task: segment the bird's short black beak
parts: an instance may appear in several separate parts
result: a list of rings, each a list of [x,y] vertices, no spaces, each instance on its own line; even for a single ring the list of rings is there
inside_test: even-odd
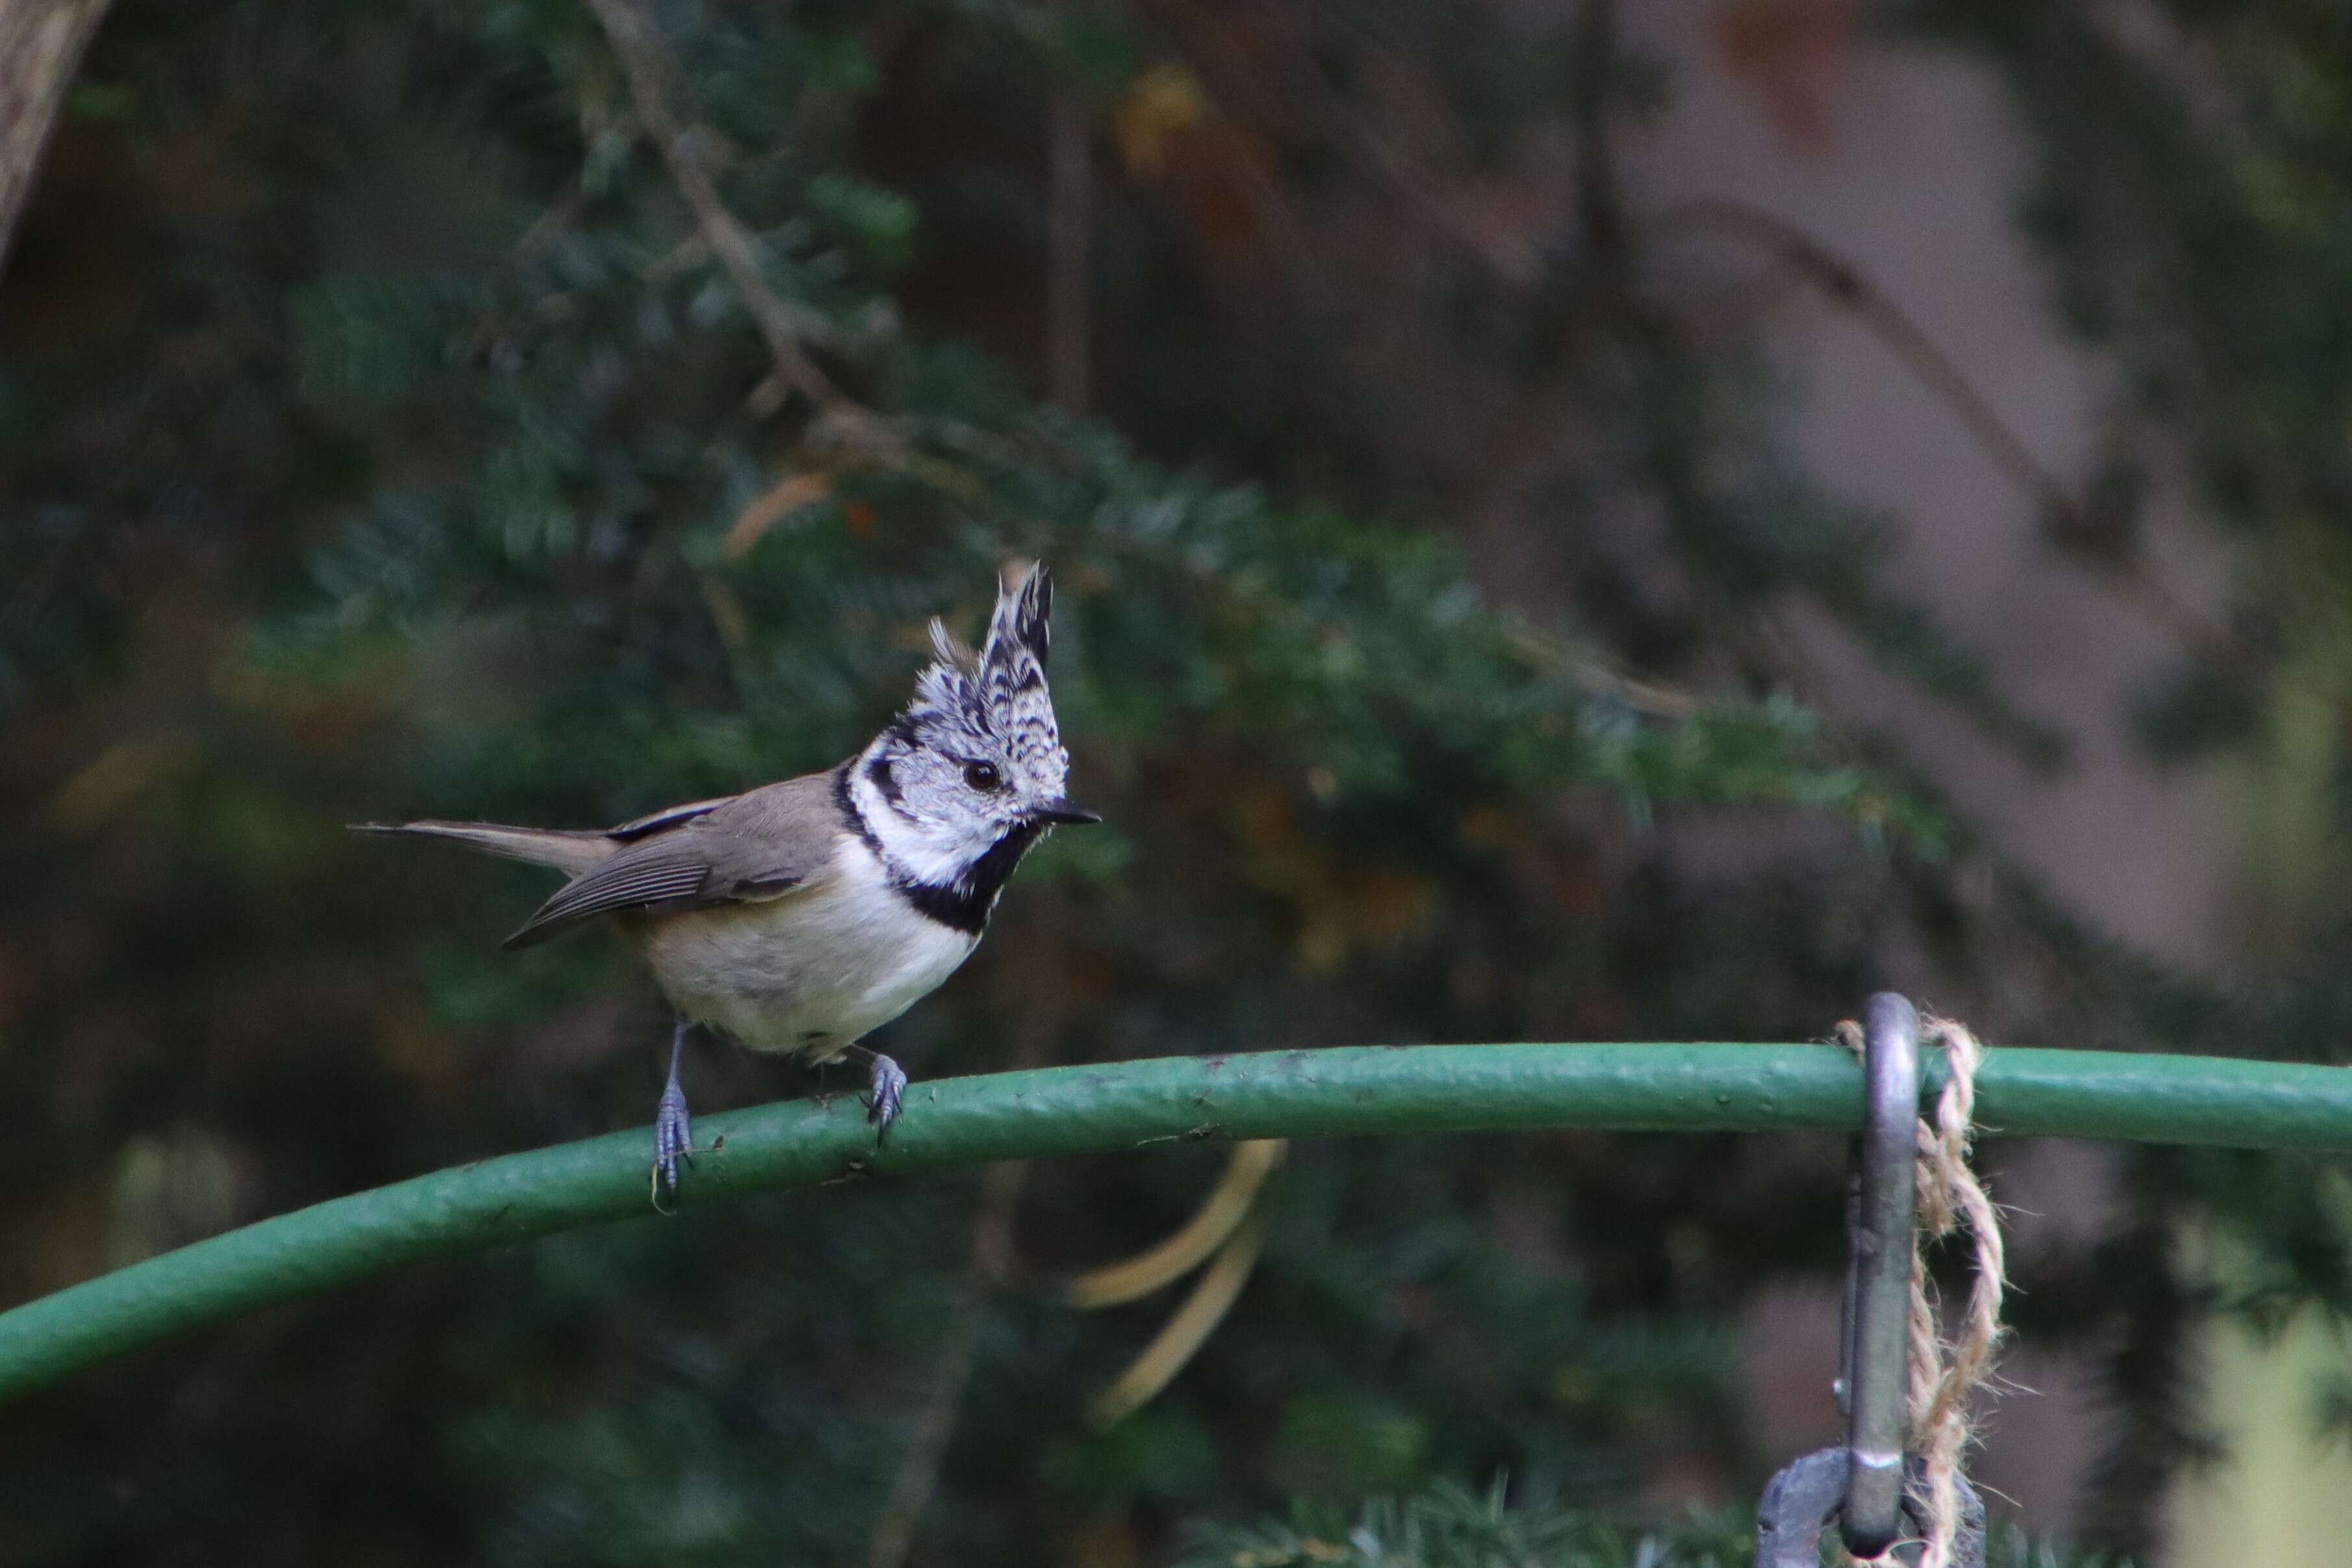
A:
[[[1032,809],[1028,814],[1032,821],[1039,823],[1079,825],[1098,823],[1103,821],[1101,814],[1063,799],[1048,802]]]

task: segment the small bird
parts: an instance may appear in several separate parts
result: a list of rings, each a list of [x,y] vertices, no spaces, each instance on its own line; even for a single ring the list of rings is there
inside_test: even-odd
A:
[[[356,831],[435,836],[564,872],[571,877],[502,946],[529,947],[605,915],[645,956],[676,1014],[667,1084],[657,1104],[653,1178],[656,1204],[695,1151],[678,1068],[687,1030],[700,1023],[749,1047],[824,1063],[855,1053],[870,1065],[869,1120],[883,1136],[900,1112],[908,1078],[894,1061],[857,1043],[941,984],[976,947],[1007,880],[1027,852],[1055,826],[1102,821],[1065,796],[1067,765],[1043,666],[1049,644],[1050,579],[1042,565],[1005,571],[983,648],[975,655],[933,620],[934,662],[919,675],[914,700],[859,754],[831,769],[722,798],[672,807],[597,832],[437,821],[355,825]]]

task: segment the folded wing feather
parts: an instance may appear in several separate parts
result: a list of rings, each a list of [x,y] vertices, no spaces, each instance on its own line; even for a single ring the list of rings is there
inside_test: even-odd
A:
[[[610,830],[605,839],[617,846],[610,856],[577,873],[501,946],[510,949],[537,945],[596,916],[630,910],[684,910],[777,898],[805,886],[830,868],[839,831],[830,774],[819,774],[762,788],[746,794],[668,809]]]

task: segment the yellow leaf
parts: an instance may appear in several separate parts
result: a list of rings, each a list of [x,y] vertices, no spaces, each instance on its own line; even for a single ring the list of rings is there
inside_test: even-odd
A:
[[[1184,66],[1171,63],[1153,67],[1138,77],[1122,98],[1114,114],[1115,132],[1129,172],[1141,178],[1155,178],[1165,167],[1167,144],[1173,137],[1202,121],[1212,110],[1202,80]]]

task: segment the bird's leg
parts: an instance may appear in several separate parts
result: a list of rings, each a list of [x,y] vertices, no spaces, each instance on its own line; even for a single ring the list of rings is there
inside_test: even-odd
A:
[[[907,1073],[888,1056],[853,1043],[845,1051],[865,1059],[870,1066],[870,1091],[864,1100],[868,1109],[868,1122],[877,1127],[878,1144],[900,1113],[904,1094],[909,1082]]]
[[[682,1158],[690,1166],[694,1151],[688,1103],[678,1077],[684,1040],[690,1025],[685,1018],[677,1018],[674,1030],[667,1081],[658,1102],[656,1124],[656,1156],[652,1175],[655,1207],[659,1209],[664,1190],[675,1196],[678,1186],[678,1164]]]

